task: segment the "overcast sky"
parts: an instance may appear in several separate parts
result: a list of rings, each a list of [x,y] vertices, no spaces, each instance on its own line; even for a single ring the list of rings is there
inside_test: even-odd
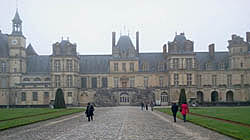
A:
[[[27,40],[27,46],[30,42],[38,54],[44,54],[48,55],[52,53],[52,44],[61,40],[62,36],[66,39],[68,36],[71,42],[77,44],[77,51],[81,54],[111,54],[111,35],[112,31],[117,32],[117,40],[121,34],[129,34],[135,45],[135,32],[140,31],[140,52],[162,52],[162,48],[163,44],[174,39],[175,33],[185,32],[186,38],[194,41],[194,45],[195,51],[207,51],[209,43],[215,43],[216,47],[215,51],[227,51],[228,40],[230,39],[232,34],[237,34],[245,38],[245,32],[250,30],[250,0],[18,0],[18,9],[20,16],[23,21],[23,32]],[[11,33],[12,29],[12,22],[16,9],[16,0],[0,0],[0,29],[4,33]]]

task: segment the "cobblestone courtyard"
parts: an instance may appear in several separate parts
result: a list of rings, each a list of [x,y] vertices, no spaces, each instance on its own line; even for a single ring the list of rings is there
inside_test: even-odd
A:
[[[177,124],[172,122],[172,117],[165,114],[159,112],[145,111],[141,111],[139,107],[127,107],[118,107],[96,108],[95,114],[93,122],[88,122],[86,118],[83,113],[63,117],[56,119],[33,124],[31,125],[15,128],[7,130],[0,132],[0,139],[3,140],[185,140],[219,140],[230,140],[231,138],[222,135],[215,132],[211,131],[189,123],[184,123],[180,120],[177,120]]]

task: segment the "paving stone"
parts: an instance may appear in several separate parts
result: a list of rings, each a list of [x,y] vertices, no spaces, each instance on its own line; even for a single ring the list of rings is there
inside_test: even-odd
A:
[[[233,139],[228,137],[206,129],[189,123],[184,123],[178,119],[176,124],[172,122],[172,117],[165,114],[159,112],[145,111],[141,111],[139,107],[129,107],[123,106],[121,107],[114,107],[96,108],[94,119],[94,121],[88,122],[84,114],[84,113],[67,116],[30,125],[11,129],[0,132],[0,139],[3,140],[49,140],[181,140],[179,139],[186,140],[213,140],[217,139],[224,140],[229,140]]]

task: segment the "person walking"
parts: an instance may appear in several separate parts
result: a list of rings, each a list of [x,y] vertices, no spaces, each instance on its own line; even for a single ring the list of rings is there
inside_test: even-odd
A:
[[[186,122],[186,116],[188,112],[189,114],[189,109],[187,104],[185,101],[181,106],[181,111],[183,118],[184,122]]]
[[[153,111],[154,107],[154,102],[152,102],[150,103],[151,111]]]
[[[175,123],[176,121],[176,117],[178,110],[178,105],[175,104],[177,103],[173,103],[171,107],[172,113],[173,113],[174,121]]]
[[[141,103],[141,108],[142,112],[144,108],[144,103],[142,101]]]
[[[146,103],[146,110],[148,110],[148,103]]]
[[[89,103],[88,104],[85,112],[87,119],[88,117],[88,121],[91,121],[89,120],[93,121],[94,112],[93,114],[94,110],[94,106]]]

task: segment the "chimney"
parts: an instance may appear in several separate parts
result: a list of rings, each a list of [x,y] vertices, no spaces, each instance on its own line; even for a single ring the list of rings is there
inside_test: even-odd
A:
[[[112,32],[112,47],[115,47],[116,43],[116,32]]]
[[[163,46],[163,55],[166,55],[166,51],[167,47],[166,49],[167,45],[165,43]]]
[[[207,47],[209,47],[209,56],[213,58],[214,56],[215,44],[213,44],[215,43],[211,44]]]
[[[249,42],[250,42],[250,32],[246,32],[246,41]]]
[[[137,30],[136,35],[136,51],[139,56],[139,32]]]

